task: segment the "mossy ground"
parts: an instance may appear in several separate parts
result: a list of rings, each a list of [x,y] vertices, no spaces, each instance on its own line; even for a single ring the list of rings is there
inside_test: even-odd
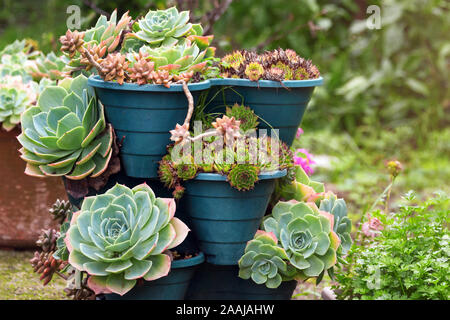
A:
[[[54,300],[67,299],[63,291],[65,284],[64,280],[56,276],[52,280],[47,286],[43,286],[39,279],[39,275],[34,273],[29,261],[33,255],[33,251],[0,250],[0,300]]]

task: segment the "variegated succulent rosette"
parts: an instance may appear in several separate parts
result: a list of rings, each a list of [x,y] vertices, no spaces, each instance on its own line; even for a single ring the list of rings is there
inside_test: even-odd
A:
[[[167,251],[175,247],[184,241],[189,231],[188,227],[180,220],[174,216],[176,208],[174,199],[168,198],[157,198],[151,188],[144,183],[131,189],[123,185],[117,184],[104,194],[85,198],[80,211],[74,213],[65,241],[69,252],[69,264],[78,270],[86,272],[89,276],[88,285],[96,294],[105,293],[112,293],[123,295],[134,287],[138,279],[149,281],[158,279],[167,275],[171,268],[171,258]]]

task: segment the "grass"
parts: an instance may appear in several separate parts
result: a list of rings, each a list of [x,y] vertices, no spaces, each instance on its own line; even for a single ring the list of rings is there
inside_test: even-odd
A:
[[[28,251],[0,250],[0,300],[57,300],[66,299],[64,292],[65,282],[56,276],[47,286],[43,287],[38,274],[34,273],[29,261],[33,257],[33,252]]]

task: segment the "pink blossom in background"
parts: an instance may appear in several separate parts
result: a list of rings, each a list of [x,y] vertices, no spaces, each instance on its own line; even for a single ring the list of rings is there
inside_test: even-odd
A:
[[[314,169],[309,165],[315,164],[315,163],[312,158],[312,155],[305,149],[300,148],[295,151],[294,156],[294,161],[295,165],[300,165],[308,176],[314,173]]]
[[[299,127],[296,134],[296,138],[299,138],[301,134],[305,133],[304,132],[303,129]]]
[[[369,215],[368,218],[370,219],[362,225],[362,232],[368,237],[375,237],[380,234],[378,233],[384,228],[380,220],[376,218],[374,218]]]

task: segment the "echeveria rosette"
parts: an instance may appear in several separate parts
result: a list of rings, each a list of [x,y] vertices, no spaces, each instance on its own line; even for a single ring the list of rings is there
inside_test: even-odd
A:
[[[201,25],[189,23],[189,11],[178,12],[175,6],[164,10],[151,10],[141,19],[136,22],[133,26],[133,32],[127,35],[127,39],[136,39],[148,44],[153,47],[162,46],[172,46],[177,44],[181,38],[191,35],[197,36],[201,36],[203,32]]]
[[[326,212],[331,213],[334,217],[334,224],[333,229],[335,233],[340,237],[341,243],[342,253],[346,254],[350,248],[352,244],[351,234],[350,236],[352,225],[351,220],[347,216],[347,207],[344,199],[337,199],[336,195],[330,193],[326,195],[325,199],[321,200],[319,209]]]
[[[165,276],[169,273],[171,266],[171,258],[163,252],[179,245],[185,238],[189,230],[182,221],[174,217],[175,211],[175,199],[156,198],[154,193],[148,185],[142,184],[131,189],[123,185],[117,184],[104,194],[85,198],[80,211],[74,214],[65,240],[69,251],[69,263],[78,270],[87,272],[90,276],[88,282],[89,287],[97,294],[102,293],[114,293],[123,295],[134,287],[136,280],[142,278],[148,281],[154,280]]]
[[[144,46],[139,50],[142,54],[147,56],[147,59],[154,62],[155,69],[168,71],[172,74],[179,74],[179,73],[192,71],[196,72],[201,71],[207,66],[207,61],[204,60],[214,54],[207,49],[201,50],[196,43],[191,43],[188,41],[182,44],[169,47],[162,47],[152,48],[148,46]],[[128,59],[133,63],[133,54],[128,54]]]
[[[32,103],[29,93],[23,89],[19,87],[15,87],[8,81],[4,81],[3,79],[14,78],[7,76],[0,81],[0,122],[4,130],[9,131],[13,129],[16,125],[20,123],[20,119],[21,115]]]
[[[340,244],[339,238],[333,230],[333,220],[330,214],[319,211],[313,202],[309,204],[302,202],[291,201],[289,202],[280,202],[273,208],[272,215],[267,217],[263,222],[264,231],[273,232],[280,241],[280,246],[286,251],[289,261],[298,271],[297,279],[303,279],[313,277],[317,277],[326,270],[334,266],[337,260],[336,255],[336,251]]]
[[[284,249],[281,248],[277,245],[278,241],[274,234],[272,233],[259,230],[253,239],[248,242],[243,255],[238,262],[239,268],[239,276],[243,279],[251,279],[258,284],[264,284],[269,288],[276,288],[280,285],[282,281],[291,280],[296,273],[296,270],[286,262],[288,258]]]
[[[97,177],[105,171],[112,155],[113,131],[111,125],[106,125],[103,107],[97,100],[94,93],[87,87],[87,78],[81,75],[73,79],[67,78],[61,81],[58,86],[47,86],[40,95],[36,106],[27,109],[21,116],[22,133],[17,137],[22,146],[20,150],[22,159],[27,162],[25,173],[29,175],[40,177],[49,176],[64,176],[70,179],[79,180],[88,176]]]

